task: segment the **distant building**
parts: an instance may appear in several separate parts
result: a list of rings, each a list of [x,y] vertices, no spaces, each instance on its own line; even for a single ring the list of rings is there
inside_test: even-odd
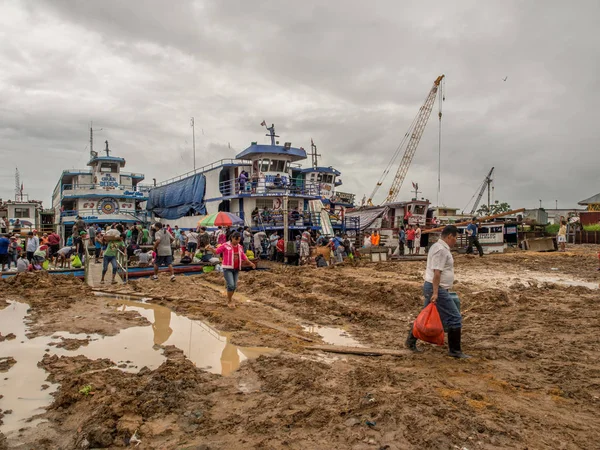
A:
[[[35,229],[40,229],[40,213],[42,210],[42,202],[38,200],[33,200],[23,199],[26,195],[20,197],[20,199],[4,201],[0,201],[0,216],[4,218],[8,225],[9,231],[12,231],[15,222],[18,219],[21,224],[21,229],[24,231],[32,231]]]
[[[437,206],[429,209],[432,211],[432,217],[435,217],[438,224],[443,225],[451,223],[454,223],[466,220],[473,216],[466,214],[458,214],[459,208],[456,208],[444,206]]]
[[[582,201],[578,202],[579,205],[586,206],[586,210],[580,213],[580,220],[582,225],[596,224],[600,222],[600,193],[595,195]]]

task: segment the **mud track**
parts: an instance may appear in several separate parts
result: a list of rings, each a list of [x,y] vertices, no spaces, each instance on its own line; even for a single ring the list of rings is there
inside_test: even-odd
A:
[[[456,256],[456,290],[460,295],[464,320],[463,348],[475,358],[459,362],[445,356],[446,348],[419,343],[424,352],[396,357],[369,357],[334,355],[306,350],[307,338],[323,344],[321,337],[303,330],[303,325],[315,324],[344,329],[364,345],[401,349],[408,325],[420,309],[423,262],[382,263],[332,267],[327,269],[283,267],[261,272],[245,272],[240,275],[239,306],[235,311],[225,307],[222,278],[217,274],[178,278],[176,282],[141,280],[113,290],[117,293],[132,293],[151,298],[148,302],[167,306],[177,314],[207,322],[222,331],[229,332],[234,345],[280,348],[277,354],[247,360],[229,377],[218,376],[197,367],[167,341],[161,351],[167,359],[157,367],[123,371],[110,359],[91,360],[83,356],[53,354],[55,347],[75,348],[86,343],[67,339],[49,349],[39,363],[48,373],[48,382],[59,386],[47,411],[40,416],[48,421],[10,434],[4,448],[119,448],[131,444],[132,435],[141,440],[140,448],[312,448],[395,449],[596,448],[600,421],[600,315],[596,247],[589,246],[563,254],[516,252],[479,258]],[[97,299],[89,289],[69,279],[59,286],[45,279],[21,278],[2,283],[2,299],[29,302],[28,335],[42,337],[60,331],[113,335],[128,327],[150,326],[150,321],[134,312],[114,308],[118,300]],[[19,354],[0,355],[16,359],[6,376],[19,364]]]

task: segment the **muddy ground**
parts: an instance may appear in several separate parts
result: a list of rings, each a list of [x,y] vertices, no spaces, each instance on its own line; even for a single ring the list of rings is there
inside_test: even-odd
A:
[[[305,347],[325,342],[316,334],[306,332],[302,325],[337,327],[366,346],[401,350],[408,326],[420,309],[423,262],[362,263],[325,268],[274,267],[269,271],[244,272],[240,278],[237,310],[225,307],[222,277],[218,273],[178,278],[176,282],[141,280],[111,290],[169,308],[177,315],[205,321],[227,335],[230,343],[244,348],[269,347],[280,351],[247,360],[229,376],[221,376],[196,366],[165,338],[154,346],[167,358],[154,368],[129,366],[114,358],[88,359],[76,350],[101,336],[113,336],[130,328],[157,325],[138,312],[114,306],[120,301],[97,296],[77,280],[27,274],[0,284],[2,300],[28,302],[27,339],[47,339],[48,345],[39,362],[55,392],[41,423],[24,423],[20,431],[10,431],[0,447],[31,449],[114,448],[137,445],[147,449],[310,448],[394,449],[597,448],[600,435],[600,300],[597,246],[580,246],[566,253],[514,252],[483,257],[456,256],[456,291],[460,294],[464,323],[463,349],[474,358],[460,362],[446,357],[446,348],[419,343],[424,353],[381,357],[342,355],[309,350]],[[19,365],[19,355],[1,352],[7,340],[0,342],[0,356],[7,358],[5,378]],[[57,332],[90,335],[89,339],[53,336]],[[11,409],[0,399],[0,410]]]

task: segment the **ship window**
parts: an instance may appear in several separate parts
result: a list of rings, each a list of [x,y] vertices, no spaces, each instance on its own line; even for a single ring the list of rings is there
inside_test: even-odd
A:
[[[418,214],[421,215],[425,213],[425,205],[414,205],[414,214]]]
[[[23,208],[15,207],[14,212],[14,217],[17,218],[29,218],[30,216],[30,209],[28,208]]]
[[[268,172],[269,170],[270,160],[268,159],[264,159],[262,160],[261,161],[261,167],[260,171],[263,172]]]
[[[270,172],[281,173],[285,172],[284,171],[285,165],[285,161],[279,160],[271,160]]]

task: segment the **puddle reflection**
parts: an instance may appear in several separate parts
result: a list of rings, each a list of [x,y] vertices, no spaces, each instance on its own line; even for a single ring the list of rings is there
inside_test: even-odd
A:
[[[2,380],[0,386],[4,398],[0,399],[0,410],[12,409],[13,413],[4,417],[4,425],[0,426],[0,430],[6,433],[24,426],[23,420],[43,411],[43,407],[48,406],[52,400],[50,393],[56,390],[57,386],[45,381],[48,373],[36,365],[42,359],[46,349],[52,354],[72,356],[81,354],[91,359],[108,358],[116,364],[127,365],[120,370],[137,373],[144,365],[154,370],[166,359],[162,352],[162,346],[173,345],[180,349],[198,367],[210,372],[227,376],[236,371],[244,360],[256,358],[261,355],[275,353],[275,349],[263,347],[240,347],[230,343],[230,334],[220,332],[204,322],[189,319],[176,314],[166,307],[127,299],[110,297],[99,297],[98,301],[104,301],[117,311],[136,311],[150,322],[152,326],[138,326],[124,329],[114,336],[75,334],[60,332],[52,334],[63,338],[84,339],[90,335],[89,344],[72,351],[47,345],[60,340],[45,336],[29,339],[25,335],[27,329],[25,322],[29,306],[24,303],[15,302],[0,312],[0,330],[4,334],[13,333],[17,336],[15,340],[0,342],[0,356],[12,356],[18,361],[7,373],[0,373]],[[49,389],[41,391],[42,384],[51,385]]]
[[[365,347],[347,333],[347,332],[340,328],[328,327],[313,325],[306,325],[302,328],[308,332],[315,333],[321,336],[324,342],[331,345],[335,345],[353,347]]]

